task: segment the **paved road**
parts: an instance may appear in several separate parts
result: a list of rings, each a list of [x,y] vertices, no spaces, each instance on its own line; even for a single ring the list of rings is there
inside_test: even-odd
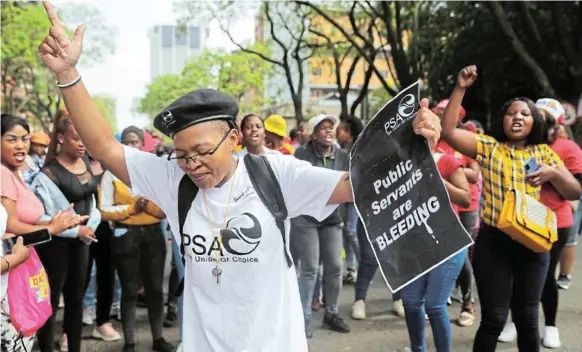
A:
[[[315,332],[314,337],[310,342],[310,350],[320,352],[360,351],[373,352],[390,352],[403,351],[408,343],[408,337],[404,320],[390,314],[391,301],[389,292],[378,276],[369,291],[368,314],[369,318],[365,321],[353,321],[349,316],[354,292],[352,286],[346,286],[343,290],[340,312],[346,319],[352,328],[352,332],[348,334],[335,333],[318,328]],[[582,317],[582,253],[579,252],[576,270],[578,274],[570,290],[560,291],[560,309],[558,317],[558,324],[561,334],[563,347],[558,351],[565,351],[578,352],[582,351],[581,327]],[[453,327],[453,351],[467,352],[471,350],[472,342],[478,324],[468,328]],[[85,327],[84,335],[88,337],[83,344],[83,351],[92,352],[121,351],[123,343],[104,343],[90,339],[91,327]],[[147,315],[145,309],[138,309],[139,339],[139,351],[151,352],[151,343]],[[178,341],[178,329],[165,329],[165,336],[167,340],[174,343]],[[508,344],[499,344],[497,351],[504,352],[517,351],[515,342]],[[434,350],[430,328],[427,323],[427,329],[428,351]],[[448,308],[452,318],[459,313],[460,308],[458,304]],[[319,312],[314,316],[314,321],[321,321],[323,313]],[[117,321],[114,326],[121,328]]]

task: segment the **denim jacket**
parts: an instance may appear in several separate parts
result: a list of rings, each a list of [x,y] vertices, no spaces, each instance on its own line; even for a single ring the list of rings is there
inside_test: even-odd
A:
[[[70,203],[52,180],[47,175],[42,172],[39,172],[31,183],[31,188],[44,205],[45,213],[40,220],[43,221],[49,221],[60,211],[64,211],[69,207]],[[96,205],[96,200],[93,195],[92,204],[92,209],[87,224],[94,232],[101,222],[101,214]],[[55,235],[59,237],[70,238],[74,238],[78,237],[79,225],[71,229],[67,230]],[[75,214],[74,210],[70,210],[71,214]]]

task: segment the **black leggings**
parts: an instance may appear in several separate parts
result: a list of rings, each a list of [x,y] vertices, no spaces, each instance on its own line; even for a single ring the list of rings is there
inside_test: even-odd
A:
[[[538,310],[549,263],[550,252],[542,253],[535,253],[512,239],[496,228],[483,224],[476,239],[473,265],[476,282],[481,305],[482,318],[474,341],[473,352],[495,352],[497,344],[497,340],[505,324],[510,308],[518,335],[518,348],[520,352],[538,352],[540,348],[540,340],[538,326]]]
[[[135,314],[137,298],[137,292],[141,282],[143,281],[149,321],[153,340],[161,338],[163,333],[162,329],[164,308],[163,293],[163,279],[166,250],[166,243],[159,223],[142,226],[130,226],[127,233],[119,237],[114,237],[112,248],[115,263],[118,273],[122,290],[121,303],[121,313],[125,343],[130,344],[135,343],[136,318]]]
[[[558,230],[558,241],[554,243],[550,253],[550,260],[546,279],[541,300],[545,318],[545,326],[556,326],[556,320],[558,305],[558,300],[559,292],[555,273],[557,265],[560,261],[561,254],[564,248],[571,230],[571,228],[562,228]]]
[[[61,291],[63,294],[65,303],[63,325],[64,332],[67,336],[69,349],[70,352],[81,352],[81,346],[83,301],[86,283],[89,251],[89,246],[77,239],[70,239],[53,236],[51,241],[36,247],[38,254],[47,273],[51,294],[51,302],[53,314],[45,324],[37,333],[40,352],[52,352],[54,348],[55,328],[55,322]]]
[[[111,253],[111,240],[113,236],[112,230],[107,222],[102,222],[98,227],[95,232],[98,242],[94,242],[90,246],[89,261],[85,291],[88,286],[92,267],[91,263],[95,260],[96,268],[97,297],[96,312],[96,325],[100,326],[110,321],[110,312],[113,299],[114,284],[115,279]]]

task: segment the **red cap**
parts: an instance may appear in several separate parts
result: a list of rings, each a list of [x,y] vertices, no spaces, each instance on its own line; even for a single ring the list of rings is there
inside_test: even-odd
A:
[[[433,111],[435,113],[439,110],[444,110],[448,104],[449,103],[449,99],[442,99],[437,105],[437,106],[430,110]],[[459,112],[459,116],[462,121],[465,118],[466,114],[466,113],[465,109],[461,106],[460,105]]]

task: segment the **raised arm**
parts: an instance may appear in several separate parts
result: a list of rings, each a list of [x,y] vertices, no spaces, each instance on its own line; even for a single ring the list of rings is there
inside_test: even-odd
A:
[[[75,67],[81,54],[83,35],[86,27],[82,25],[77,28],[72,38],[70,39],[52,6],[47,1],[43,1],[48,16],[51,23],[49,34],[39,46],[38,50],[41,58],[51,71],[55,73],[66,106],[76,130],[91,155],[127,185],[130,186],[130,181],[126,165],[123,147],[115,138],[112,130],[91,99]]]
[[[450,97],[450,99],[444,111],[442,119],[442,137],[452,148],[469,157],[475,158],[477,153],[477,140],[472,132],[457,128],[458,122],[459,110],[466,90],[474,83],[477,78],[477,70],[476,66],[470,66],[462,69],[458,76],[456,85]]]

